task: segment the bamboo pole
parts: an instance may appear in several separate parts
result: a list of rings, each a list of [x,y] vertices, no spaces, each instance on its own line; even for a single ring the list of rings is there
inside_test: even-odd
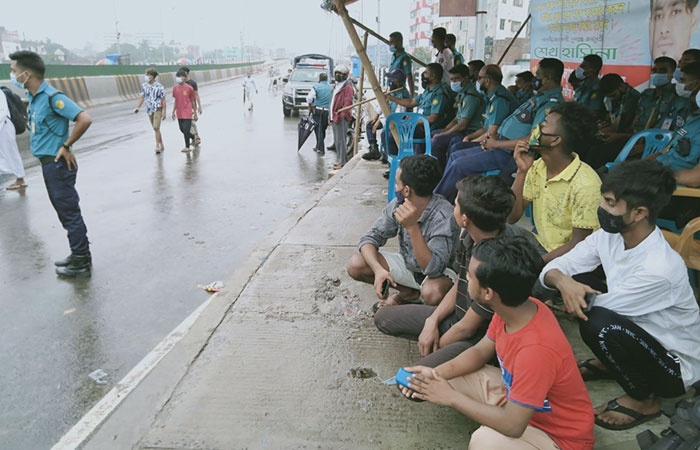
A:
[[[376,100],[376,96],[371,98],[362,100],[352,105],[339,109],[338,112],[341,112],[351,108],[359,106],[375,100]],[[388,95],[404,89],[404,87],[400,87],[395,89],[382,94],[387,95]]]
[[[334,0],[335,10],[342,20],[351,41],[363,65],[363,66],[371,68],[372,66],[360,39],[344,4],[343,0]],[[367,76],[383,114],[386,118],[391,112],[390,107],[382,91],[376,75],[373,70],[367,70]],[[399,142],[398,134],[395,129],[390,129],[396,143]]]
[[[376,38],[388,45],[390,45],[389,39],[388,40],[360,22],[350,17],[350,21],[355,25],[359,27]],[[405,53],[414,61],[424,67],[428,65],[416,57],[407,52]]]
[[[529,15],[526,19],[521,25],[509,44],[504,51],[496,64],[500,66],[501,63],[507,54],[517,38],[527,24],[531,17],[531,15]]]
[[[353,156],[358,154],[360,130],[362,121],[362,109],[361,104],[357,104],[354,133],[353,148]],[[364,94],[363,88],[365,73],[365,66],[362,64],[361,69],[359,85],[359,98],[361,101]],[[366,31],[363,37],[363,48],[367,48],[368,33]]]

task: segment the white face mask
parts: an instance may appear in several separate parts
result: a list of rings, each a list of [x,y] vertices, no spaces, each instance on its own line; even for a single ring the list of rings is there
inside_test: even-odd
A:
[[[696,95],[695,99],[695,103],[698,108],[700,109],[700,93],[699,91]]]
[[[177,84],[181,84],[183,83],[183,79],[180,77],[175,77],[175,81]]]
[[[677,95],[682,97],[689,98],[691,94],[691,91],[687,91],[686,89],[686,85],[687,84],[678,82],[675,86]]]
[[[150,76],[146,75],[144,77],[144,81],[146,82],[150,82]]]

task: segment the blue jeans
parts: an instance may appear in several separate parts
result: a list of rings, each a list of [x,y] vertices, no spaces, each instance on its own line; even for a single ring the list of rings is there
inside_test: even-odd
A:
[[[499,170],[505,167],[512,158],[512,152],[500,149],[494,149],[485,151],[480,146],[456,152],[451,155],[442,178],[433,192],[443,195],[449,201],[453,203],[457,192],[456,183],[467,176],[474,175],[493,170]]]
[[[89,242],[87,236],[87,229],[82,217],[79,205],[79,197],[75,187],[77,172],[77,167],[73,170],[68,170],[65,160],[61,159],[57,162],[52,161],[42,165],[42,171],[49,198],[63,227],[67,232],[70,247],[72,254],[79,255],[89,254]]]
[[[441,169],[445,169],[447,162],[449,155],[450,146],[453,140],[458,139],[461,143],[461,141],[467,133],[461,132],[453,132],[455,133],[450,133],[437,137],[433,137],[431,141],[431,149],[432,155],[438,159]],[[436,130],[432,133],[435,134],[442,132],[444,130]]]

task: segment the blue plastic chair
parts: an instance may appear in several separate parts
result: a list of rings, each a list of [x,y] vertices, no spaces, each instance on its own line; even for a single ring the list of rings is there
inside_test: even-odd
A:
[[[661,150],[666,147],[673,137],[673,132],[671,131],[660,129],[646,129],[635,134],[629,139],[613,162],[606,163],[606,167],[609,171],[617,164],[626,160],[630,152],[638,140],[641,138],[645,138],[645,148],[642,157],[642,159]]]
[[[401,113],[393,113],[388,116],[382,131],[384,134],[384,141],[387,143],[390,135],[390,124],[394,124],[396,128],[399,140],[397,143],[398,151],[397,155],[388,155],[390,167],[387,197],[387,202],[392,201],[395,197],[395,175],[399,166],[400,160],[404,157],[414,155],[414,144],[421,143],[425,144],[425,154],[432,156],[431,150],[430,125],[425,115],[409,112],[403,112]],[[426,138],[414,138],[414,132],[418,123],[422,123],[425,131]]]

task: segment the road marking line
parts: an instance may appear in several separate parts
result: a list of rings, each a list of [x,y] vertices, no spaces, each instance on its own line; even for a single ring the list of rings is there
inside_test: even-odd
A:
[[[207,306],[216,298],[218,294],[213,294],[182,322],[148,354],[118,383],[53,446],[51,450],[72,450],[83,444],[110,415],[116,408],[138,385],[186,334]]]

